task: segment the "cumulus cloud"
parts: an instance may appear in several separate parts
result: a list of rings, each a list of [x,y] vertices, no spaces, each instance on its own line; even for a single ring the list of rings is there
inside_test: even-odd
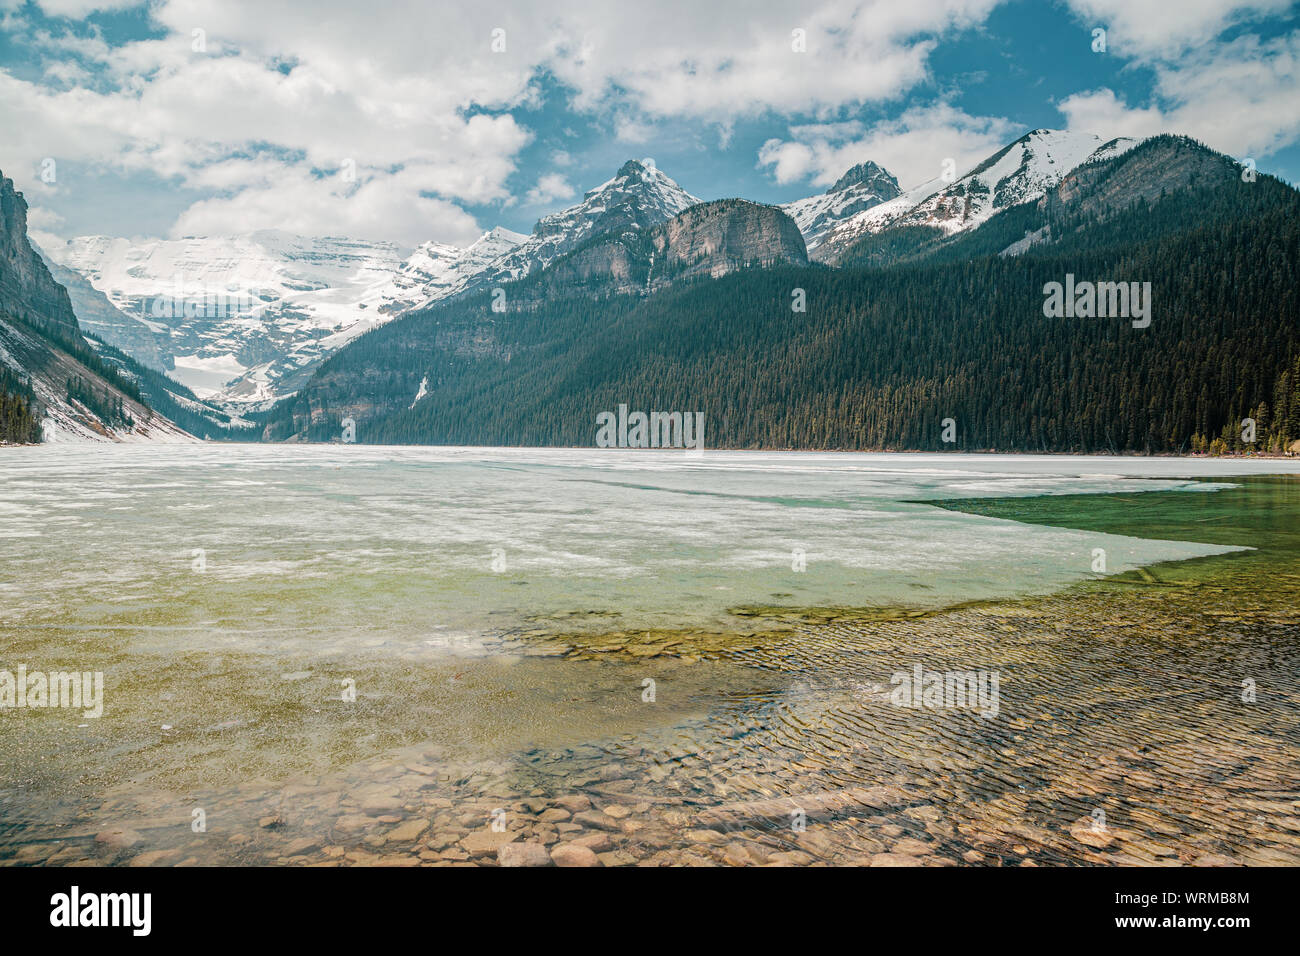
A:
[[[907,181],[929,178],[945,158],[971,163],[1022,130],[1005,118],[971,116],[947,104],[910,109],[894,120],[866,126],[835,122],[865,104],[893,108],[908,92],[931,83],[930,56],[942,37],[982,24],[999,0],[818,0],[794,7],[786,0],[663,0],[653,6],[572,0],[561,5],[489,0],[468,4],[431,4],[424,0],[386,0],[382,9],[348,0],[319,0],[311,7],[252,0],[37,0],[41,10],[60,19],[32,28],[33,7],[0,0],[0,28],[35,61],[35,70],[0,69],[0,168],[31,185],[45,156],[99,171],[152,176],[205,197],[178,217],[174,230],[186,232],[270,225],[316,234],[363,233],[410,243],[478,234],[466,205],[561,202],[570,186],[558,173],[526,184],[514,195],[520,153],[534,137],[529,112],[541,105],[543,78],[563,84],[571,108],[588,112],[624,143],[646,143],[664,119],[695,121],[718,130],[720,148],[727,148],[737,121],[775,113],[812,120],[763,145],[758,160],[781,183],[807,179],[825,186],[856,161],[874,159]],[[1283,96],[1293,77],[1294,47],[1206,52],[1224,29],[1284,8],[1284,0],[1066,0],[1081,22],[1107,26],[1111,52],[1158,65],[1156,97],[1130,106],[1107,90],[1081,91],[1059,104],[1068,121],[1105,134],[1147,130],[1171,123],[1195,133],[1218,124],[1222,137],[1260,150],[1294,140],[1294,104]],[[89,11],[134,5],[147,12],[150,38],[113,43],[79,18]],[[335,175],[346,166],[357,174],[342,189]]]
[[[263,229],[275,229],[305,235],[329,235],[402,241],[414,237],[464,245],[476,240],[480,232],[474,218],[454,203],[422,195],[404,173],[374,177],[355,187],[337,175],[321,179],[294,167],[281,167],[252,185],[227,196],[201,200],[184,211],[171,230],[171,236],[240,235]]]
[[[525,198],[525,205],[536,206],[548,205],[558,200],[568,200],[576,196],[576,190],[563,175],[556,173],[551,173],[542,176],[534,187],[529,190]]]
[[[1104,27],[1107,31],[1108,52],[1122,56],[1146,59],[1173,60],[1189,49],[1205,47],[1231,25],[1251,22],[1260,17],[1285,11],[1292,6],[1293,0],[1178,0],[1172,4],[1167,0],[1066,0],[1078,20],[1089,27]]]
[[[759,150],[759,166],[770,166],[777,183],[788,183],[808,179],[816,186],[829,186],[851,166],[870,159],[894,174],[905,189],[941,175],[945,159],[953,159],[960,171],[981,160],[1024,130],[1021,126],[1005,118],[972,116],[944,102],[935,105],[907,110],[897,118],[868,126],[854,121],[791,127],[789,139],[770,139]]]
[[[58,236],[64,225],[64,218],[57,213],[45,207],[34,205],[29,208],[27,225],[29,238],[33,241],[42,249],[48,249],[57,248],[64,241]]]
[[[579,105],[597,102],[617,89],[650,116],[692,116],[719,121],[766,110],[814,113],[847,105],[891,99],[925,79],[935,35],[981,23],[998,0],[828,0],[795,8],[785,1],[715,0],[709,3],[675,2],[656,4],[654,17],[631,5],[620,16],[598,16],[590,5],[578,5],[584,11],[560,22],[571,24],[566,36],[557,35],[551,69],[579,92]]]
[[[772,110],[813,114],[897,96],[927,77],[926,62],[938,34],[981,22],[998,0],[822,0],[797,9],[780,0],[666,0],[654,6],[579,0],[560,6],[488,0],[470,5],[429,4],[423,0],[389,0],[382,12],[350,0],[320,0],[306,16],[301,7],[250,0],[154,0],[146,6],[156,37],[110,44],[92,27],[74,21],[90,11],[132,6],[124,0],[39,0],[56,24],[27,29],[16,0],[0,0],[4,26],[43,63],[43,80],[0,69],[0,118],[9,134],[0,145],[0,165],[21,175],[51,154],[126,173],[146,172],[189,188],[213,191],[178,220],[177,229],[219,228],[281,215],[304,231],[335,233],[373,218],[352,206],[361,197],[387,200],[396,190],[409,189],[401,228],[420,229],[417,214],[435,217],[420,234],[385,230],[386,236],[411,241],[461,233],[464,221],[451,207],[495,201],[512,202],[506,186],[532,133],[504,111],[539,102],[538,77],[551,76],[570,89],[574,108],[611,117],[621,142],[645,143],[659,117],[698,118],[728,130],[736,117]],[[356,189],[331,193],[322,174],[349,162],[356,165]],[[528,197],[561,196],[554,179],[534,186]]]
[[[614,127],[615,139],[621,143],[638,144],[650,141],[654,132],[653,126],[647,123],[625,115],[621,115],[615,118]]]
[[[1267,155],[1300,140],[1300,30],[1264,42],[1252,34],[1184,56],[1177,64],[1157,64],[1153,103],[1131,106],[1107,88],[1076,93],[1058,104],[1071,128],[1137,137],[1164,132],[1186,133],[1219,150],[1238,157]]]

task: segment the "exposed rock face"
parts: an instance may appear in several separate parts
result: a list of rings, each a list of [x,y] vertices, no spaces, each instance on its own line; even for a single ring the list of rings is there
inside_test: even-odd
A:
[[[45,441],[190,441],[191,436],[123,391],[125,387],[96,371],[94,353],[82,335],[66,289],[55,281],[41,257],[29,243],[26,224],[27,204],[11,180],[0,177],[0,365],[16,373],[32,389]],[[76,398],[68,384],[72,381],[79,383]],[[115,405],[120,407],[121,415],[109,414]]]
[[[951,183],[940,177],[922,183],[889,199],[834,221],[816,242],[808,241],[814,259],[837,266],[852,246],[867,235],[920,226],[931,228],[949,236],[978,227],[1003,210],[1041,197],[1081,164],[1117,156],[1134,145],[1134,140],[1121,138],[1106,142],[1089,133],[1036,129],[999,150],[968,173]],[[787,205],[787,209],[813,200]],[[858,175],[852,169],[845,177]]]
[[[867,161],[856,165],[844,173],[825,194],[791,202],[781,207],[795,222],[803,236],[809,253],[816,249],[835,226],[867,210],[901,196],[897,179],[874,162]]]
[[[1125,152],[1114,162],[1090,162],[1078,167],[1064,177],[1058,187],[1045,195],[1039,204],[1049,212],[1069,210],[1101,215],[1121,211],[1136,201],[1157,202],[1162,194],[1193,187],[1214,189],[1240,176],[1241,167],[1230,159],[1182,136],[1160,136],[1144,142],[1140,148]]]
[[[617,291],[624,292],[632,291],[645,285],[648,264],[625,243],[618,241],[610,241],[583,248],[573,253],[555,267],[554,276],[560,283],[586,285],[597,283],[607,284]]]
[[[678,276],[706,273],[715,278],[747,266],[769,266],[784,262],[798,264],[807,264],[806,246],[799,229],[792,219],[778,207],[734,199],[701,204],[686,210],[654,231],[650,237],[656,260],[667,265],[670,270],[682,270]]]
[[[27,242],[27,204],[22,194],[15,191],[13,181],[0,175],[0,310],[22,320],[42,325],[52,325],[65,334],[80,335],[67,291],[54,280],[41,258]]]
[[[517,300],[536,301],[562,294],[655,292],[674,282],[703,275],[717,278],[742,268],[771,266],[779,263],[806,264],[808,259],[802,235],[793,220],[779,208],[737,199],[697,204],[651,230],[614,235],[579,249],[555,262],[545,273],[543,283],[515,293]]]
[[[640,235],[700,201],[658,169],[631,159],[619,169],[613,178],[585,194],[582,203],[543,218],[535,226],[532,235],[476,276],[469,288],[479,289],[519,279],[537,273],[561,257],[602,236]]]
[[[868,161],[854,166],[844,173],[826,193],[830,194],[841,193],[854,186],[865,184],[871,187],[877,193],[882,195],[887,199],[898,195],[900,191],[896,178],[874,162]]]

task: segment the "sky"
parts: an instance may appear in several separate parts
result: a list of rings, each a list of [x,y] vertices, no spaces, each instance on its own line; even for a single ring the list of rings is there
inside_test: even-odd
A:
[[[949,158],[965,170],[1031,128],[1075,129],[1108,138],[1182,132],[1290,182],[1300,182],[1300,8],[1284,0],[832,0],[817,2],[587,0],[449,3],[408,0],[280,2],[269,0],[0,0],[0,169],[28,198],[31,234],[45,247],[76,236],[168,237],[247,234],[261,229],[391,241],[406,249],[430,239],[464,246],[495,225],[529,233],[538,217],[573,204],[630,158],[647,159],[702,200],[738,196],[774,204],[822,192],[855,162],[875,160],[908,187],[938,176]]]

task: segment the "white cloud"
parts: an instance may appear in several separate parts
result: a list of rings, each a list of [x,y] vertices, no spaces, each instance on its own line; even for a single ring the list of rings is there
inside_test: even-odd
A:
[[[305,235],[328,235],[391,240],[410,245],[429,239],[463,245],[475,241],[480,231],[475,219],[454,203],[421,195],[418,186],[406,173],[374,177],[361,184],[350,184],[336,176],[319,179],[300,167],[279,167],[231,196],[202,200],[187,208],[170,231],[172,238],[190,235],[241,235],[261,229],[275,229]]]
[[[908,110],[895,119],[867,126],[853,121],[791,127],[789,140],[771,139],[759,150],[759,166],[770,166],[779,184],[809,179],[816,186],[829,186],[852,165],[871,159],[896,176],[904,190],[942,174],[944,160],[952,158],[960,171],[970,167],[1023,131],[1023,127],[1005,118],[972,116],[948,104],[944,103]]]
[[[410,189],[403,228],[419,229],[414,212],[436,216],[427,235],[388,234],[405,242],[461,232],[462,222],[446,206],[512,200],[505,186],[531,133],[501,110],[540,102],[536,78],[545,71],[575,89],[575,107],[613,117],[618,140],[645,143],[660,117],[702,118],[728,129],[736,117],[770,110],[818,113],[868,101],[889,100],[925,79],[934,34],[979,23],[998,0],[822,0],[798,10],[779,0],[666,0],[653,6],[575,0],[562,6],[494,0],[462,5],[392,0],[381,10],[349,0],[321,0],[311,8],[251,0],[154,0],[147,8],[162,37],[113,45],[85,24],[31,31],[12,0],[0,0],[6,28],[25,31],[13,37],[44,63],[45,79],[35,83],[0,68],[0,167],[24,177],[45,155],[74,160],[95,169],[149,174],[213,193],[182,216],[176,228],[214,228],[283,213],[302,230],[339,232],[340,222],[364,225],[368,217],[347,211],[355,195]],[[41,9],[60,18],[133,5],[122,0],[41,0]],[[347,195],[324,194],[317,174],[351,159],[362,187]],[[289,210],[269,193],[275,188],[317,203]],[[806,31],[806,53],[791,49],[793,30]],[[492,52],[493,29],[505,30],[505,52]],[[203,31],[204,51],[193,50],[195,31]]]
[[[64,218],[54,211],[33,203],[29,208],[27,217],[28,235],[37,245],[46,250],[59,247],[63,241],[58,234],[64,226]]]
[[[1100,26],[1107,30],[1108,53],[1145,59],[1174,60],[1186,50],[1207,45],[1231,25],[1250,21],[1261,16],[1282,12],[1292,6],[1293,0],[1118,0],[1066,0],[1080,22],[1091,28]]]
[[[617,89],[650,116],[700,117],[717,121],[764,111],[819,112],[853,104],[890,99],[927,78],[926,60],[935,43],[930,35],[981,23],[998,0],[831,0],[798,8],[783,2],[754,3],[750,0],[716,0],[706,3],[680,1],[656,4],[652,17],[643,6],[629,4],[619,16],[595,16],[591,6],[560,19],[550,66],[560,78],[579,89],[579,105],[596,103]],[[802,31],[803,53],[796,50],[795,30]]]
[[[576,196],[576,190],[567,180],[564,176],[558,173],[551,173],[542,176],[534,187],[529,190],[525,198],[525,205],[532,206],[543,206],[558,201],[568,200]]]
[[[625,115],[621,115],[615,118],[614,126],[615,130],[615,139],[619,142],[631,144],[640,144],[650,141],[654,132],[653,126]]]
[[[320,234],[380,229],[385,237],[409,243],[477,232],[464,205],[516,201],[507,188],[532,132],[503,110],[540,105],[539,75],[548,74],[574,89],[573,105],[610,123],[622,143],[647,142],[661,119],[697,119],[716,126],[725,149],[736,120],[772,111],[827,119],[764,145],[759,159],[781,183],[806,178],[827,185],[855,161],[875,159],[906,182],[930,177],[945,157],[974,162],[1020,129],[1006,119],[971,116],[944,105],[906,111],[899,119],[865,128],[829,123],[861,103],[890,103],[930,78],[929,58],[939,36],[981,24],[999,0],[814,0],[798,8],[785,0],[664,0],[652,6],[577,0],[555,5],[506,0],[451,4],[390,0],[380,9],[350,0],[319,0],[311,7],[254,0],[151,0],[147,15],[164,36],[114,45],[85,25],[32,32],[14,0],[0,0],[3,27],[36,58],[45,77],[35,82],[0,68],[0,169],[32,183],[41,159],[50,155],[94,169],[150,174],[206,194],[178,218],[176,230],[236,228],[253,221]],[[1171,61],[1212,41],[1224,27],[1287,5],[1283,0],[1068,0],[1081,22],[1104,21],[1115,55],[1163,58],[1157,100],[1134,111],[1102,91],[1080,92],[1060,105],[1071,123],[1109,124],[1101,133],[1175,122],[1197,131],[1197,103],[1218,120],[1226,138],[1265,144],[1288,141],[1295,106],[1283,97],[1290,75],[1279,50],[1262,71],[1246,54],[1207,65],[1227,72],[1223,90]],[[90,10],[131,6],[124,0],[40,0],[45,12],[76,18]],[[354,162],[358,180],[344,191],[322,174]],[[534,182],[524,200],[559,195],[561,176]],[[362,197],[394,217],[390,227],[356,206]],[[493,29],[505,30],[505,52],[492,52]],[[192,50],[194,30],[204,31],[206,52]],[[791,48],[795,30],[803,31],[806,52]]]
[[[1114,135],[1145,136],[1163,132],[1186,133],[1236,158],[1266,155],[1300,141],[1300,30],[1266,42],[1250,35],[1184,57],[1177,65],[1156,65],[1155,102],[1131,108],[1109,88],[1076,93],[1058,105],[1071,128]]]
[[[146,0],[37,0],[36,4],[47,16],[80,19],[93,12],[121,10],[142,5]]]

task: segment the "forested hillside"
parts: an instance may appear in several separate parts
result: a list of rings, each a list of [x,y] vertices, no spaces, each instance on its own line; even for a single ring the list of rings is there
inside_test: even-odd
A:
[[[38,443],[41,439],[41,431],[33,392],[28,384],[4,368],[0,366],[0,443]]]
[[[93,335],[87,334],[86,339],[98,353],[105,364],[115,370],[118,378],[131,382],[140,393],[147,405],[190,434],[200,438],[219,440],[252,440],[257,434],[249,427],[241,427],[229,414],[210,404],[199,399],[189,388],[172,378],[135,360],[117,348],[104,342]]]
[[[1231,162],[1189,142],[1167,138],[1081,183],[1005,213],[957,240],[936,242],[917,231],[860,244],[852,267],[840,270],[784,266],[695,281],[651,296],[613,296],[597,301],[530,294],[528,310],[493,313],[487,295],[450,304],[371,332],[329,360],[308,387],[268,416],[267,438],[337,438],[344,416],[357,420],[357,441],[524,445],[593,445],[596,413],[627,403],[632,409],[705,412],[709,447],[845,449],[994,449],[1010,451],[1171,452],[1241,447],[1242,419],[1257,421],[1256,449],[1278,448],[1300,437],[1300,309],[1296,289],[1300,244],[1300,195],[1272,179],[1244,182]],[[1070,274],[1087,281],[1151,282],[1151,326],[1137,329],[1126,318],[1044,318],[1044,286]],[[1148,168],[1171,170],[1169,184],[1151,187]],[[955,442],[943,442],[943,419],[955,420]],[[1187,163],[1184,149],[1205,153]],[[1023,239],[1017,255],[1001,254]]]

